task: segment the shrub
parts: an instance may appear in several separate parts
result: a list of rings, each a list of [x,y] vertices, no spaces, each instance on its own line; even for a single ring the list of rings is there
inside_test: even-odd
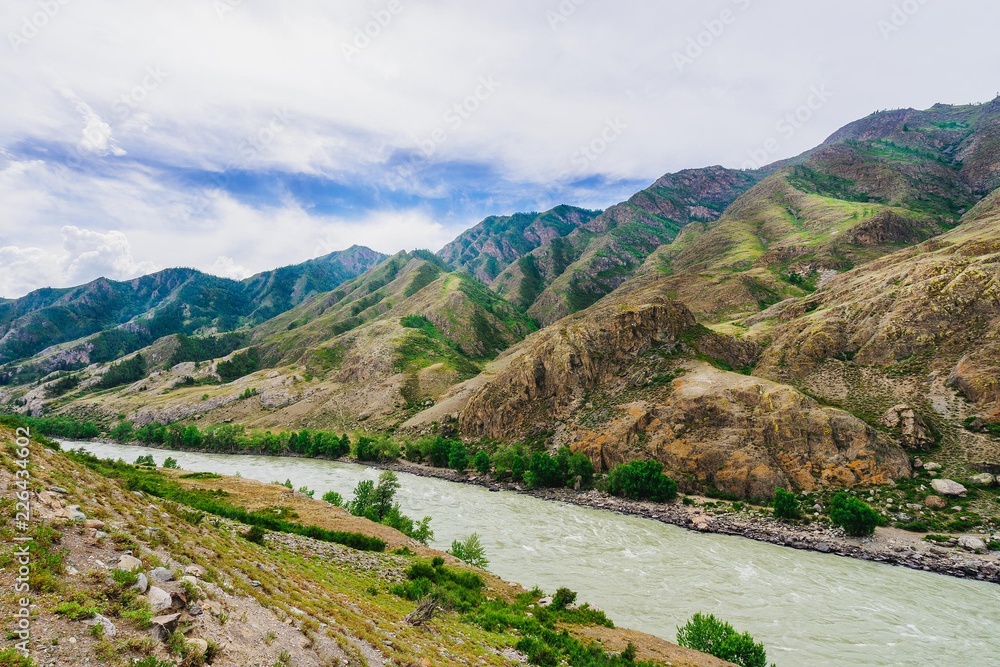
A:
[[[773,502],[775,518],[789,520],[799,519],[801,515],[799,502],[795,495],[782,488],[777,488]]]
[[[163,468],[170,469],[178,469],[179,467],[178,463],[176,459],[172,457],[167,457],[163,464]]]
[[[111,365],[96,386],[101,389],[108,389],[127,384],[131,384],[144,378],[146,373],[146,361],[140,353],[134,357]]]
[[[155,461],[152,455],[138,456],[135,462],[136,465],[145,466],[155,467],[156,465]]]
[[[675,482],[664,474],[662,463],[650,460],[632,462],[617,466],[607,475],[606,489],[609,494],[640,500],[651,500],[657,502],[667,502],[677,497],[677,486]]]
[[[448,552],[460,560],[468,564],[481,569],[488,569],[489,563],[485,550],[480,541],[478,534],[474,533],[463,541],[456,540],[452,542],[451,548]]]
[[[258,544],[264,544],[265,531],[261,527],[254,525],[245,533],[243,535],[244,538],[253,543]]]
[[[370,479],[359,482],[354,492],[354,499],[345,506],[353,514],[396,529],[414,539],[426,544],[433,538],[433,532],[429,527],[430,517],[424,517],[419,523],[402,514],[399,504],[395,502],[395,495],[399,488],[398,476],[390,471],[385,471],[380,475],[377,487]]]
[[[848,535],[858,537],[867,536],[873,534],[879,522],[879,514],[866,503],[844,492],[838,492],[832,500],[830,507],[830,517],[833,524],[842,527]]]
[[[329,491],[322,496],[322,500],[336,506],[344,506],[344,501],[343,496],[339,493],[334,491]]]
[[[245,351],[233,355],[230,360],[219,362],[216,368],[216,372],[224,383],[229,383],[254,372],[260,369],[260,357],[257,348],[250,348]]]
[[[491,463],[489,455],[484,451],[480,449],[473,458],[473,466],[480,475],[485,475],[489,474],[491,467]]]
[[[574,604],[577,598],[577,593],[565,587],[560,587],[553,597],[552,607],[557,610],[565,610],[570,605]]]
[[[442,468],[448,467],[451,454],[452,442],[442,437],[438,437],[433,442],[430,448],[429,456],[432,466]]]
[[[448,462],[450,468],[458,472],[463,472],[468,468],[470,459],[468,450],[464,443],[460,441],[454,441],[451,445]]]
[[[751,635],[737,632],[730,624],[722,621],[711,615],[705,615],[698,613],[684,626],[678,629],[677,642],[680,646],[706,653],[743,667],[767,667],[766,651],[763,644],[756,643]]]

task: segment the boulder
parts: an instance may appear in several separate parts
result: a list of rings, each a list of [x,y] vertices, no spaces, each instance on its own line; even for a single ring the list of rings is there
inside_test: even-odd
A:
[[[537,602],[538,606],[543,607],[549,607],[553,603],[553,599],[550,595],[542,598]]]
[[[85,521],[85,528],[99,530],[105,528],[105,523],[102,521],[94,519],[90,519]]]
[[[95,614],[92,618],[84,622],[85,625],[92,627],[99,625],[103,627],[103,633],[105,637],[110,638],[115,637],[117,633],[117,630],[114,624],[107,618],[99,614]]]
[[[938,471],[942,469],[942,465],[938,463],[931,462],[924,465],[924,470],[931,472]]]
[[[934,436],[927,424],[911,405],[901,404],[890,409],[879,420],[879,424],[895,432],[899,442],[906,450],[924,450],[934,445]]]
[[[947,508],[947,501],[942,497],[935,495],[930,495],[925,500],[925,506],[930,509],[937,510],[942,510]]]
[[[983,473],[969,478],[970,482],[977,485],[989,487],[995,485],[997,482],[997,478],[988,473]]]
[[[142,563],[139,559],[127,554],[120,556],[117,565],[119,569],[131,572],[142,568]]]
[[[167,640],[170,636],[177,628],[179,623],[180,617],[179,613],[173,614],[154,617],[151,621],[151,629],[153,637],[162,642]]]
[[[154,613],[161,612],[171,608],[172,604],[172,599],[170,594],[162,589],[155,586],[149,588],[147,597],[151,608]]]
[[[141,594],[143,594],[148,590],[149,586],[148,580],[145,574],[139,572],[137,582],[131,587],[136,590]]]
[[[149,572],[149,579],[154,582],[159,583],[166,583],[174,580],[174,575],[172,571],[162,567],[158,567]]]
[[[967,493],[967,488],[960,484],[952,480],[946,479],[936,479],[931,482],[932,488],[939,494],[943,496],[956,497],[964,497]]]
[[[974,553],[984,554],[988,552],[987,545],[981,538],[973,536],[961,536],[958,541],[958,546]]]

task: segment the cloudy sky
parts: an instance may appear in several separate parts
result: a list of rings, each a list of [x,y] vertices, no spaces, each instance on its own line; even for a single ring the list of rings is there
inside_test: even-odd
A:
[[[563,202],[599,209],[626,198],[668,171],[717,164],[738,168],[792,156],[817,144],[839,127],[877,109],[989,101],[998,91],[995,26],[1000,24],[1000,6],[985,0],[615,0],[508,0],[492,3],[445,0],[270,1],[248,0],[4,0],[0,5],[0,86],[0,296],[15,297],[42,286],[68,286],[103,276],[121,279],[179,264],[237,278],[360,243],[385,252],[424,247],[435,250],[486,215],[545,209]]]

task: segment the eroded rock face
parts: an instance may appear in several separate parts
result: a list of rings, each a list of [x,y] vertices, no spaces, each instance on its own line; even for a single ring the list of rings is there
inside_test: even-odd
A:
[[[899,442],[906,450],[924,450],[932,446],[935,441],[934,435],[923,419],[912,406],[902,404],[893,407],[880,418],[879,423],[897,433]]]
[[[792,387],[717,369],[704,362],[684,361],[677,353],[698,349],[699,341],[709,341],[706,349],[727,351],[734,361],[753,352],[733,339],[733,346],[720,343],[720,337],[696,326],[692,315],[683,305],[671,302],[654,281],[613,295],[588,311],[565,319],[514,348],[506,365],[474,392],[460,413],[460,429],[468,436],[510,440],[541,432],[556,431],[556,441],[587,453],[600,470],[643,457],[661,460],[672,475],[697,489],[712,487],[743,497],[769,498],[777,486],[801,489],[883,483],[911,474],[907,454],[888,439],[850,414],[821,406]]]

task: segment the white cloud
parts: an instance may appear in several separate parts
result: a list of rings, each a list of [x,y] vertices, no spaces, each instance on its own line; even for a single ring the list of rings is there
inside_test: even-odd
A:
[[[62,243],[61,250],[54,252],[42,248],[9,246],[0,247],[0,264],[4,269],[0,274],[0,294],[19,295],[36,288],[53,285],[60,286],[82,283],[99,276],[120,280],[133,278],[155,270],[155,265],[150,261],[139,262],[133,257],[131,247],[125,235],[118,231],[102,233],[70,226],[61,229]]]
[[[241,280],[252,274],[241,265],[237,264],[233,258],[226,256],[219,256],[212,265],[208,272],[214,275],[230,278],[236,280]]]

